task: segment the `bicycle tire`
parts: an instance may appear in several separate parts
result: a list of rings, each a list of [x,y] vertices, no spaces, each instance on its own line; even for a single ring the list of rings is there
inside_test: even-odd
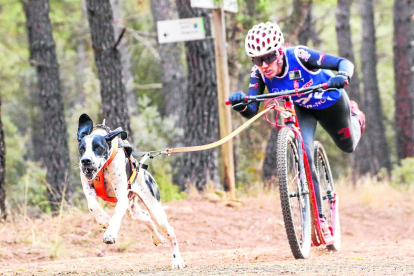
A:
[[[335,203],[334,200],[334,195],[336,194],[332,174],[327,156],[325,151],[321,143],[315,140],[314,145],[314,161],[316,170],[319,176],[319,183],[320,191],[322,199],[322,206],[324,214],[327,220],[329,226],[331,230],[335,229],[333,235],[334,239],[334,243],[330,245],[327,245],[327,249],[333,251],[339,251],[341,246],[341,236],[340,227],[338,199],[337,194],[335,197]]]
[[[310,252],[311,244],[311,226],[310,209],[309,194],[306,181],[306,176],[302,175],[300,167],[301,160],[299,155],[298,142],[293,131],[287,127],[281,129],[278,135],[277,148],[277,174],[279,181],[279,187],[282,210],[286,232],[287,236],[293,256],[297,259],[303,259],[307,258]]]

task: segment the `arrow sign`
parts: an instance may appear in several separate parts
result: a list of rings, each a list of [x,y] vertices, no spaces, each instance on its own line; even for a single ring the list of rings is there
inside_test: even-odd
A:
[[[175,20],[157,21],[158,42],[161,44],[163,43],[167,43],[183,41],[198,40],[205,39],[205,33],[203,19],[201,16],[196,18],[190,18]]]

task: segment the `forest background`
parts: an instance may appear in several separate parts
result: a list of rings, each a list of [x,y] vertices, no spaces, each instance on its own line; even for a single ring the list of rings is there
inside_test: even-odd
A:
[[[148,1],[114,0],[110,1],[76,0],[45,1],[41,0],[0,0],[0,59],[1,131],[0,210],[3,218],[23,214],[35,217],[59,210],[62,202],[85,210],[87,205],[82,192],[79,175],[76,133],[80,114],[87,113],[97,124],[107,118],[107,125],[114,129],[120,126],[127,130],[135,149],[146,151],[210,143],[219,139],[213,39],[211,37],[210,10],[190,8],[190,1]],[[229,60],[231,91],[248,91],[251,63],[244,51],[244,36],[255,23],[270,21],[279,23],[288,43],[305,45],[324,52],[349,58],[355,62],[357,72],[349,88],[350,99],[355,99],[367,116],[367,129],[356,153],[349,155],[342,153],[319,126],[316,137],[325,145],[335,178],[348,178],[350,184],[365,175],[402,186],[414,183],[413,135],[414,129],[412,76],[413,5],[411,1],[373,0],[348,1],[340,0],[288,1],[255,0],[251,1],[238,1],[239,13],[226,13],[226,35]],[[192,186],[202,193],[211,187],[221,188],[220,150],[216,149],[207,152],[155,158],[151,161],[149,170],[158,182],[163,200],[168,201],[184,198]],[[278,185],[274,178],[274,144],[277,133],[263,120],[259,120],[234,139],[236,170],[236,182],[238,193],[249,193],[256,187]],[[200,16],[204,18],[207,40],[159,45],[157,41],[156,21]],[[41,84],[41,70],[45,65],[36,58],[36,50],[41,47],[30,34],[37,19],[50,17],[52,42],[43,46],[48,50],[54,48],[58,65],[58,76],[51,81],[58,82],[51,95]],[[105,69],[98,66],[114,66],[99,59],[100,41],[111,41],[115,54],[114,58],[121,66],[122,74],[108,79],[121,82],[101,84]],[[232,112],[234,129],[245,121],[237,113]],[[29,9],[37,3],[46,8],[37,14]],[[57,146],[52,144],[62,135],[68,139]],[[50,103],[50,95],[57,105],[48,109],[44,102]],[[116,122],[115,113],[125,120]],[[108,34],[99,27],[113,29]],[[99,19],[94,18],[95,14],[104,14]],[[53,159],[66,152],[66,157]],[[107,24],[96,23],[105,19]],[[55,115],[46,111],[57,110]],[[345,44],[346,33],[350,38]]]

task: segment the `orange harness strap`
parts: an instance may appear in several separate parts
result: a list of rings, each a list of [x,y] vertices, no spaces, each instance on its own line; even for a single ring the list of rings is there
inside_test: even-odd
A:
[[[114,203],[118,202],[116,197],[109,197],[106,190],[105,186],[103,173],[105,168],[110,164],[115,157],[118,151],[118,137],[117,137],[112,140],[111,145],[112,143],[112,153],[110,157],[97,174],[97,175],[93,181],[93,183],[97,196],[106,201],[112,202]]]
[[[112,153],[110,157],[97,174],[97,175],[93,181],[93,183],[97,196],[99,197],[105,201],[107,201],[115,203],[117,202],[117,198],[108,196],[104,181],[104,177],[103,173],[105,168],[110,164],[115,157],[118,152],[118,138],[116,137],[112,142],[112,146],[113,148]],[[136,177],[138,169],[138,166],[137,168],[133,170],[130,178],[128,182],[128,189],[131,189],[130,188],[131,183],[133,183]]]

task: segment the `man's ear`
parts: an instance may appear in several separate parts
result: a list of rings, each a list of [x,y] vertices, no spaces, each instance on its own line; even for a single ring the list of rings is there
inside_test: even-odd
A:
[[[83,137],[90,134],[92,132],[93,126],[93,122],[91,118],[86,114],[82,114],[79,119],[78,129],[77,134],[77,139],[79,143]]]
[[[121,139],[123,140],[127,139],[128,136],[126,132],[122,130],[122,128],[120,127],[112,131],[105,136],[106,141],[111,142],[116,136],[121,135]]]

